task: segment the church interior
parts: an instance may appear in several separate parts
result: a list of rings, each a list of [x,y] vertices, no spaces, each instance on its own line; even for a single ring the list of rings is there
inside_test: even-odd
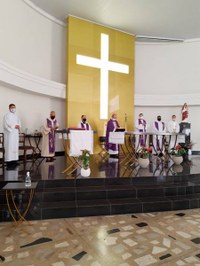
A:
[[[200,143],[199,139],[200,125],[197,118],[200,111],[199,75],[200,63],[200,4],[198,0],[151,0],[147,1],[143,0],[55,0],[2,0],[0,4],[0,37],[0,88],[1,92],[0,133],[0,265],[27,266],[49,265],[56,266],[93,266],[200,265],[200,213]]]

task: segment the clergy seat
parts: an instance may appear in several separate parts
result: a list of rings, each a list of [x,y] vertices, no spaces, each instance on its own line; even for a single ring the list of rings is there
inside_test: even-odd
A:
[[[1,159],[2,165],[4,165],[4,158],[5,154],[4,141],[4,133],[0,133],[0,152],[2,155],[2,161]]]
[[[27,151],[30,150],[32,151],[32,159],[34,160],[35,151],[35,147],[30,145],[27,145],[26,142],[26,137],[25,133],[19,133],[19,150],[23,151],[23,158],[25,163],[27,159]]]

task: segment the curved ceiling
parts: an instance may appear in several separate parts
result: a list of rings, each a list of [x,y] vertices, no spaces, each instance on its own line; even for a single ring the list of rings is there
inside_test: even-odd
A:
[[[179,39],[183,40],[200,38],[200,0],[50,0],[31,0],[32,3],[54,17],[63,22],[65,22],[66,17],[69,15],[77,16],[81,18],[86,19],[108,26],[139,36],[157,37],[162,39]]]

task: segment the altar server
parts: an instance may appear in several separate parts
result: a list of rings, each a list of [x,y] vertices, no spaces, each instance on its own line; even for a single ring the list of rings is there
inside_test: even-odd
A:
[[[172,118],[168,123],[167,129],[169,133],[179,133],[180,129],[179,123],[176,121],[176,115],[172,115]]]
[[[16,108],[15,104],[10,104],[9,107],[9,112],[5,115],[3,119],[4,137],[5,157],[5,162],[7,162],[7,166],[16,165],[18,160],[19,160],[19,132],[21,127],[21,123],[19,117],[15,114],[16,110]]]
[[[176,115],[172,115],[172,119],[168,122],[167,128],[168,132],[173,134],[174,133],[178,133],[180,132],[180,128],[179,124],[176,120]],[[174,147],[176,143],[175,142],[177,138],[177,137],[172,135],[170,139],[169,146],[169,150]]]

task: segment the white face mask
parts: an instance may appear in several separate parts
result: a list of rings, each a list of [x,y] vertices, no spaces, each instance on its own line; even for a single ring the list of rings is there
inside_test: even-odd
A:
[[[16,112],[16,108],[12,108],[9,110],[13,113],[15,113]]]
[[[143,116],[138,117],[141,119],[143,119]]]

